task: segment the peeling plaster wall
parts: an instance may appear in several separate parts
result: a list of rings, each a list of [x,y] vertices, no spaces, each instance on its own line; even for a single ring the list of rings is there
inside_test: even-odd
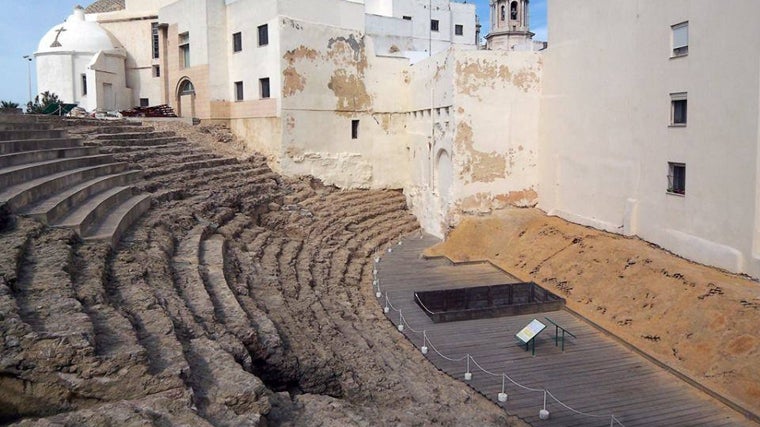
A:
[[[408,168],[404,167],[403,138],[397,138],[393,114],[377,111],[376,107],[397,105],[404,92],[402,71],[408,62],[402,60],[375,57],[371,44],[362,32],[355,29],[332,27],[281,17],[281,63],[283,80],[282,97],[282,145],[280,161],[282,169],[291,174],[312,174],[327,183],[347,188],[401,188],[408,180]],[[357,139],[352,138],[352,120],[359,120]],[[363,5],[356,4],[357,9],[363,13]]]
[[[461,215],[486,213],[507,206],[535,206],[537,202],[538,114],[540,104],[542,63],[541,54],[529,52],[467,51],[453,49],[412,67],[410,110],[408,129],[412,137],[412,160],[414,168],[412,183],[406,190],[412,208],[426,230],[441,237],[459,221]],[[451,162],[451,176],[441,169]]]
[[[609,2],[605,0],[589,0],[582,8],[567,2],[549,2],[549,18],[552,42],[546,53],[545,96],[542,104],[541,209],[575,222],[611,231],[640,237],[696,261],[755,276],[760,275],[759,129],[760,55],[758,49],[735,49],[735,40],[760,40],[760,29],[754,21],[760,13],[760,2],[735,2],[716,13],[714,1],[667,1]],[[671,26],[689,20],[689,55],[671,59]],[[670,127],[671,93],[687,92],[688,118],[686,127]],[[668,194],[668,161],[686,164],[685,195]]]

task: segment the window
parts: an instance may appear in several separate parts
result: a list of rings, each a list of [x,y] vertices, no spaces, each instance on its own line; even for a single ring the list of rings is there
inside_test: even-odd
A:
[[[159,30],[158,23],[151,23],[152,45],[152,59],[159,59]]]
[[[455,27],[455,35],[462,36],[463,34],[463,25],[459,24],[456,24]]]
[[[270,79],[268,78],[263,78],[259,80],[260,84],[260,90],[261,98],[270,98]]]
[[[233,52],[238,52],[242,51],[242,36],[241,32],[238,32],[233,34]]]
[[[87,94],[87,79],[86,74],[81,74],[82,91],[82,96],[86,96]]]
[[[183,80],[180,86],[179,90],[179,94],[183,96],[186,95],[195,95],[195,93],[194,86],[190,80]]]
[[[235,87],[235,101],[242,101],[244,98],[244,88],[242,80],[234,83]]]
[[[687,92],[682,92],[680,93],[671,93],[671,121],[670,126],[686,126],[687,122]]]
[[[153,67],[152,65],[153,77],[160,77],[161,75],[160,66],[156,65],[154,65]]]
[[[147,107],[150,105],[149,100],[149,98],[140,98],[140,107]]]
[[[684,56],[688,55],[688,21],[672,26],[672,57]]]
[[[669,170],[668,173],[668,193],[678,194],[685,195],[685,164],[681,163],[675,163],[669,162],[668,165]]]
[[[186,68],[190,67],[190,39],[189,34],[190,33],[186,32],[179,35],[179,45],[181,64],[180,63],[181,68]]]
[[[353,119],[351,123],[351,138],[354,139],[358,139],[359,126],[359,122],[361,122],[357,119]]]
[[[268,45],[268,26],[269,25],[265,24],[258,27],[258,46],[264,46]]]
[[[439,31],[439,21],[437,20],[431,20],[431,31]]]
[[[518,18],[518,5],[517,1],[513,1],[511,4],[510,8],[510,12],[511,20],[517,20]]]
[[[506,19],[506,8],[503,4],[501,7],[501,17],[500,15],[501,21],[505,21]]]
[[[402,17],[404,20],[408,20],[411,21],[412,19],[412,17],[410,16],[404,16]]]

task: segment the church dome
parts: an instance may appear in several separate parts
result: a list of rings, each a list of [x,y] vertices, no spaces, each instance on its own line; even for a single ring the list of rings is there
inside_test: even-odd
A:
[[[77,6],[74,10],[72,15],[68,17],[64,23],[55,26],[45,34],[38,46],[37,54],[53,53],[58,52],[85,52],[94,53],[103,50],[111,50],[121,46],[118,42],[109,32],[104,29],[96,22],[86,21],[84,17],[84,11],[81,7]]]

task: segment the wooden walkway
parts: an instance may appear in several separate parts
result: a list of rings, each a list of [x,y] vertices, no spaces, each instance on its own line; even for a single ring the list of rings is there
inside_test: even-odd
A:
[[[614,416],[619,422],[613,425],[636,426],[758,426],[742,416],[607,336],[587,322],[564,310],[539,314],[434,324],[414,301],[413,291],[488,285],[518,282],[515,278],[488,264],[453,265],[445,260],[425,260],[421,258],[421,250],[438,242],[434,237],[425,236],[406,240],[400,245],[393,245],[391,253],[385,252],[376,267],[382,297],[378,300],[384,307],[389,302],[388,318],[396,325],[404,321],[404,335],[420,349],[423,343],[423,330],[428,340],[428,360],[453,377],[464,381],[468,358],[472,379],[466,383],[496,403],[504,379],[508,401],[502,405],[507,412],[537,426],[610,426]],[[537,338],[535,356],[517,344],[514,335],[535,317],[548,326]],[[566,340],[564,354],[554,343],[554,327],[544,320],[545,315],[571,331],[578,338]],[[551,393],[546,400],[546,409],[551,413],[550,420],[539,420],[539,411],[544,405],[545,389]],[[518,386],[503,377],[502,372],[524,388]]]

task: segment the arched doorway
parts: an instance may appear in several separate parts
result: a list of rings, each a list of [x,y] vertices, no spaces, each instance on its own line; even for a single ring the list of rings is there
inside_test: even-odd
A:
[[[442,149],[437,153],[434,171],[434,188],[441,202],[441,207],[445,208],[448,204],[450,196],[450,189],[452,182],[452,162],[449,154],[446,150]]]
[[[178,85],[176,97],[177,105],[177,110],[176,112],[179,117],[195,117],[195,97],[196,95],[193,83],[187,77],[180,80]]]

